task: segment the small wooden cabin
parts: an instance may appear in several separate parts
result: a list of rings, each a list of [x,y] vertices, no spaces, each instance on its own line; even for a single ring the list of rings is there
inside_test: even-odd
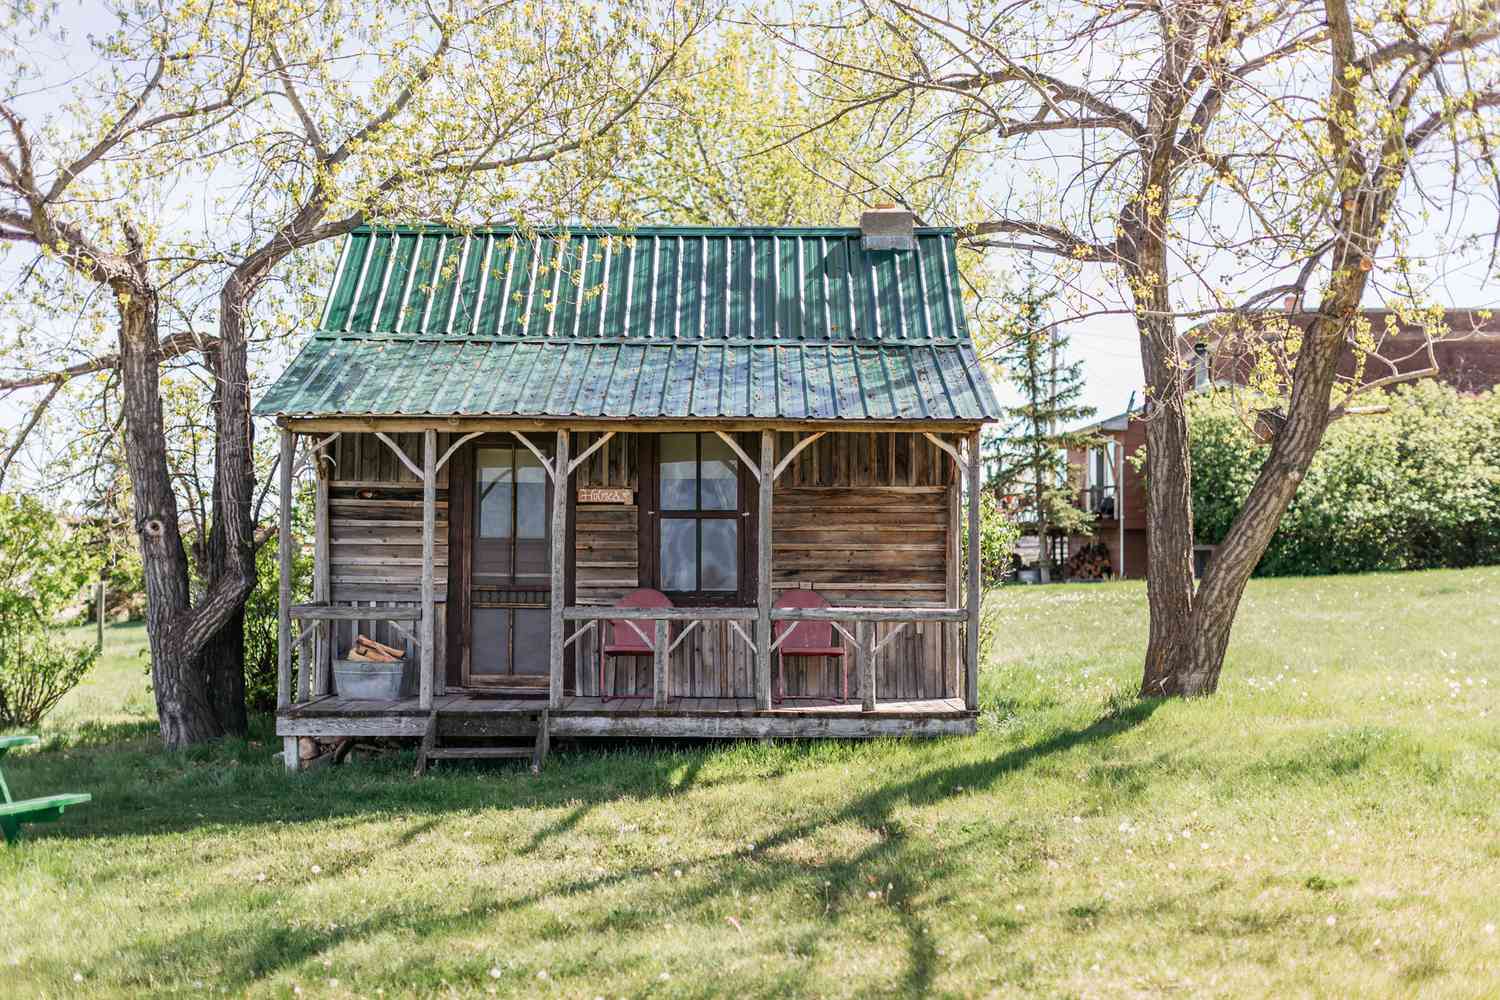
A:
[[[294,768],[297,736],[423,736],[434,751],[463,737],[845,737],[973,733],[977,708],[978,560],[961,555],[964,513],[976,539],[978,434],[998,406],[975,355],[962,307],[953,230],[917,228],[909,212],[870,211],[857,229],[677,228],[459,231],[425,226],[358,230],[347,238],[315,333],[256,407],[280,425],[282,596],[278,725]],[[359,633],[405,650],[417,671],[408,694],[379,703],[340,697],[331,668]],[[301,469],[316,479],[313,601],[293,606],[290,583],[292,486]],[[783,656],[786,632],[829,621],[842,656]],[[650,652],[601,656],[600,638],[627,625]],[[643,587],[660,592],[671,606],[623,611],[615,604]],[[816,591],[832,608],[777,607],[788,591]]]

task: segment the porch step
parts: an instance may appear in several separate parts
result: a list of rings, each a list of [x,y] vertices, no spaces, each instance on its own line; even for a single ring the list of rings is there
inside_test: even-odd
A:
[[[421,743],[414,773],[419,776],[425,773],[430,761],[446,759],[530,759],[532,773],[538,773],[548,753],[550,741],[550,724],[548,711],[544,706],[536,717],[538,727],[533,747],[517,746],[464,746],[444,745],[439,742],[438,712],[434,710],[429,716],[424,737]]]
[[[443,746],[430,749],[427,754],[428,760],[441,759],[531,759],[535,750],[531,747],[463,747]]]

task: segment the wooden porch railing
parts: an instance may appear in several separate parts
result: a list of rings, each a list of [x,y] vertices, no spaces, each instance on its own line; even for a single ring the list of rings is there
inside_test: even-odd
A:
[[[652,702],[654,707],[664,707],[668,700],[667,666],[669,656],[687,637],[698,624],[705,621],[726,621],[734,632],[754,651],[757,645],[740,626],[739,622],[757,620],[759,613],[756,608],[682,607],[656,608],[606,607],[564,607],[561,618],[565,621],[585,621],[585,626],[577,630],[562,643],[564,650],[605,621],[625,621],[653,650]],[[684,621],[690,624],[669,641],[668,622]],[[633,623],[647,620],[654,621],[654,635],[647,636]],[[602,639],[602,626],[599,630]]]
[[[564,650],[605,621],[626,621],[653,650],[653,707],[664,707],[667,702],[667,665],[669,657],[699,623],[706,621],[727,621],[738,637],[757,653],[756,643],[738,624],[759,619],[758,607],[719,608],[698,608],[568,607],[562,610],[562,620],[587,623],[564,641]],[[872,624],[892,621],[905,625],[927,622],[957,623],[967,621],[966,609],[950,607],[833,607],[812,609],[772,608],[768,619],[793,623],[769,646],[772,652],[789,638],[799,622],[829,622],[852,646],[857,674],[860,680],[863,711],[874,712],[877,705],[874,664],[877,652],[902,632],[900,627],[891,631],[877,643],[873,641]],[[691,623],[669,642],[668,623],[675,621]],[[654,621],[654,635],[647,635],[634,625],[634,621]],[[853,634],[844,627],[847,622],[855,627]]]
[[[906,625],[924,622],[965,622],[968,613],[962,608],[884,607],[829,607],[800,609],[788,608],[772,608],[769,616],[772,622],[781,621],[793,623],[772,645],[773,651],[790,636],[799,622],[828,622],[852,645],[856,672],[860,683],[862,712],[876,711],[875,658],[880,649],[900,634]],[[882,622],[900,623],[900,628],[894,629],[878,642],[874,642],[871,625]],[[855,630],[852,635],[843,624],[853,622]]]

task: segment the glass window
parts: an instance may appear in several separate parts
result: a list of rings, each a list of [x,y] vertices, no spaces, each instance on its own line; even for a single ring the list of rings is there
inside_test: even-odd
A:
[[[661,508],[658,557],[660,589],[670,593],[733,593],[739,590],[740,572],[739,547],[740,488],[738,460],[726,442],[714,434],[665,434],[658,438],[658,495]]]
[[[660,496],[660,505],[663,510],[695,510],[697,506],[697,434],[667,434],[661,436],[658,443]]]
[[[699,522],[691,518],[663,518],[661,525],[661,588],[666,591],[698,591],[696,528]]]
[[[514,471],[513,464],[514,450],[507,448],[486,448],[478,450],[476,458],[479,535],[483,538],[508,538],[512,536],[512,515],[514,504]]]
[[[515,458],[515,476],[517,500],[517,537],[524,539],[540,539],[545,537],[548,508],[546,497],[546,474],[538,458],[527,449],[512,450]]]

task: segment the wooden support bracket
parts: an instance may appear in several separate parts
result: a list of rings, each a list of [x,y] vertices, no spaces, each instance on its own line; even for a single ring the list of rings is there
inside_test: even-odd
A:
[[[295,479],[308,465],[318,457],[318,453],[334,440],[339,437],[342,432],[334,432],[320,441],[312,444],[307,449],[307,454],[294,468],[293,475]],[[330,462],[334,460],[329,458]]]
[[[383,442],[396,456],[408,470],[412,472],[419,482],[425,481],[423,470],[413,462],[399,446],[383,432],[375,431],[373,435]]]
[[[511,431],[512,435],[519,440],[527,448],[532,452],[544,469],[548,477],[557,485],[557,470],[537,446],[530,441],[521,431]]]
[[[596,621],[588,621],[579,629],[566,639],[563,645],[564,649],[571,645],[583,636],[593,630],[597,623]]]
[[[756,645],[735,620],[729,620],[728,624],[735,634],[739,636],[753,652],[757,651]]]
[[[882,639],[874,645],[871,651],[872,656],[879,653],[880,650],[900,634],[911,622],[900,622]]]
[[[631,619],[623,619],[624,623],[641,638],[641,640],[649,645],[653,643],[653,637],[649,636]]]
[[[436,462],[436,469],[441,470],[446,463],[457,451],[464,444],[474,439],[483,435],[484,431],[477,431],[466,434],[450,445]]]
[[[857,644],[859,641],[855,635],[850,632],[838,622],[830,622],[833,628],[838,631],[840,635],[852,644]]]
[[[772,475],[773,481],[778,478],[799,454],[828,432],[818,431],[798,441],[776,465]]]
[[[697,619],[687,624],[687,625],[670,644],[667,651],[668,655],[675,651],[678,647],[689,635],[700,622]]]
[[[955,461],[960,478],[965,478],[966,464],[965,459],[957,447],[929,432],[924,431],[923,436],[941,450],[948,454]]]
[[[574,472],[599,449],[605,445],[615,434],[614,430],[606,433],[597,441],[570,462],[568,469],[569,476]]]
[[[801,623],[797,622],[792,622],[779,637],[774,640],[771,647],[773,652],[779,649]]]
[[[722,439],[725,443],[739,459],[745,469],[751,472],[758,481],[761,477],[759,467],[733,439],[732,435],[722,430],[715,430],[715,434]]]

